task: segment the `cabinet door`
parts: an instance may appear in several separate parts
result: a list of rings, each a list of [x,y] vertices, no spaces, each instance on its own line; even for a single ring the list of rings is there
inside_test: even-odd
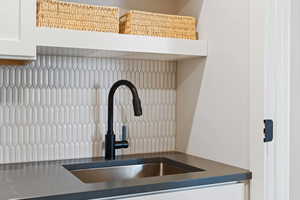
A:
[[[0,59],[35,59],[35,39],[36,5],[36,0],[5,0],[0,2]]]
[[[136,197],[122,199],[125,200],[185,200],[183,199],[190,200],[246,200],[246,193],[245,184],[233,184],[231,185],[226,185],[222,186],[210,187],[198,189],[180,191],[165,193],[149,195]]]

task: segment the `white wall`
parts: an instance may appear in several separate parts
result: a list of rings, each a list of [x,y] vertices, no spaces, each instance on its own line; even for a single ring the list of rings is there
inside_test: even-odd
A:
[[[300,100],[300,0],[292,0],[292,13],[291,36],[291,84],[291,105],[290,109],[291,113],[290,122],[290,200],[296,200],[300,199],[299,183],[300,173],[299,168],[300,170],[300,159],[299,155],[300,149],[300,133],[299,129],[300,115],[300,104],[299,106]]]
[[[186,152],[214,160],[238,166],[245,168],[249,167],[249,0],[229,0],[225,1],[213,0],[189,0],[182,9],[181,14],[191,14],[199,18],[199,27],[200,39],[207,39],[209,43],[209,56],[205,59],[192,60],[179,62],[178,66],[177,85],[177,149]]]

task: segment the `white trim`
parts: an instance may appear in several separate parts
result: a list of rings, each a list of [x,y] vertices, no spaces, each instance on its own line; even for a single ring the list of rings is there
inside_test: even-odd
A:
[[[277,23],[275,21],[274,15],[276,14],[275,9],[276,11],[276,5],[274,0],[268,0],[267,13],[266,28],[265,55],[264,78],[264,113],[265,119],[273,119],[276,125],[276,106],[275,108],[276,100],[276,91],[277,87],[276,76],[276,72],[274,64],[275,59],[272,59],[274,52],[274,47],[277,42],[273,43],[277,34],[272,34]],[[264,200],[275,200],[274,198],[275,174],[274,151],[274,142],[270,142],[265,144],[265,163],[264,161],[265,169],[265,175],[264,173],[265,181],[265,193]],[[274,134],[278,133],[274,129]]]
[[[266,154],[265,188],[266,186],[265,200],[289,200],[289,137],[290,129],[289,125],[290,111],[290,41],[291,5],[291,0],[268,0],[268,5],[266,31],[266,50],[265,73],[269,73],[265,75],[266,90],[272,90],[264,94],[266,95],[270,95],[265,103],[265,116],[274,120],[274,142],[266,145]]]
[[[253,173],[253,178],[251,182],[251,200],[289,200],[289,161],[290,107],[290,49],[291,41],[290,37],[291,15],[291,0],[251,0],[250,3],[250,134],[250,168]],[[267,144],[265,150],[263,150],[259,134],[263,131],[260,122],[265,109],[265,117],[269,117],[274,119],[274,140],[273,144]],[[262,97],[267,97],[265,105],[271,104],[269,108],[264,109]],[[266,87],[265,94],[263,88],[264,82]],[[272,73],[264,75],[264,68],[266,73]],[[271,88],[272,92],[267,90]],[[264,156],[266,156],[266,164]],[[265,163],[267,167],[264,169]],[[270,98],[274,100],[273,103]]]
[[[289,199],[289,178],[290,162],[289,158],[290,122],[290,59],[291,53],[290,46],[291,42],[290,35],[291,11],[291,0],[278,0],[277,7],[277,14],[278,18],[273,19],[276,21],[278,20],[278,28],[276,31],[278,34],[278,38],[276,38],[278,45],[278,53],[275,58],[277,61],[276,70],[277,74],[276,74],[278,86],[277,93],[276,112],[277,124],[276,128],[277,136],[275,140],[275,196],[276,200]]]

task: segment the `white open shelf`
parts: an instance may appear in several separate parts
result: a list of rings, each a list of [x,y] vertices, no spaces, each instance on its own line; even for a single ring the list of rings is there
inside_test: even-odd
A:
[[[130,35],[110,33],[91,32],[48,28],[37,28],[37,50],[38,54],[47,55],[62,55],[75,56],[98,57],[116,57],[121,58],[144,59],[167,60],[177,60],[207,56],[207,41],[201,40],[189,40],[169,38],[162,38],[146,36]]]

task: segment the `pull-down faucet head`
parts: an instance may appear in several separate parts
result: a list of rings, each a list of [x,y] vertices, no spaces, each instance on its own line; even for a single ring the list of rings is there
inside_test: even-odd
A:
[[[134,114],[136,116],[140,116],[142,115],[142,111],[141,102],[139,98],[137,93],[135,94],[138,96],[133,96],[133,101],[132,99],[133,104]]]

